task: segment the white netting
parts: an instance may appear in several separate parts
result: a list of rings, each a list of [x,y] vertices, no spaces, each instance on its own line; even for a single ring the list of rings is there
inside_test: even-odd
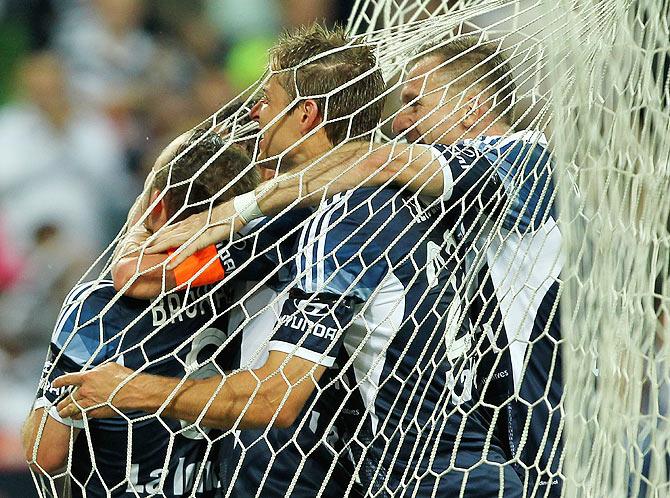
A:
[[[205,123],[203,133],[187,137],[153,171],[124,231],[96,263],[107,262],[100,279],[88,274],[72,292],[56,325],[37,408],[33,422],[35,482],[42,496],[282,496],[664,496],[668,494],[667,354],[668,180],[670,116],[668,2],[664,1],[498,1],[358,0],[347,29],[362,36],[284,69],[276,68]],[[112,406],[117,417],[62,425],[52,404],[67,393],[48,384],[56,375],[116,362],[136,371],[111,392],[115,396],[146,373],[174,378],[142,385],[147,398],[130,410]],[[189,240],[218,229],[216,250],[202,254],[184,292],[172,292],[171,256],[147,254],[146,243],[163,222],[176,222],[187,209],[208,216]],[[216,215],[219,201],[247,191],[258,163],[276,169],[286,185],[301,181],[274,210],[280,214],[251,223],[237,234]],[[342,62],[339,56],[370,48],[376,61],[341,84],[313,93],[301,91]],[[338,116],[341,97],[381,72],[386,85],[377,95]],[[224,281],[202,287],[195,281],[219,261],[226,274]],[[361,119],[386,99],[384,116],[374,129],[361,129]],[[160,203],[179,190],[185,201],[159,219]],[[345,139],[334,148],[322,146],[337,122]],[[260,192],[270,197],[282,191],[282,183],[270,183]],[[316,102],[321,118],[305,125],[312,115],[304,102]],[[308,195],[314,210],[300,211],[299,201]],[[151,197],[153,181],[163,175],[159,195]],[[253,162],[241,164],[238,148],[245,148]]]

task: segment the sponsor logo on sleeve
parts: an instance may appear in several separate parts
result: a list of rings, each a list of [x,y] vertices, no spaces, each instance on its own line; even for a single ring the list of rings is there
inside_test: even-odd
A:
[[[304,303],[299,300],[293,300],[293,304],[297,311],[293,314],[285,315],[280,317],[280,323],[285,326],[304,333],[309,333],[319,338],[334,340],[339,328],[328,326],[322,323],[324,317],[330,314],[330,309],[328,304],[320,303]]]

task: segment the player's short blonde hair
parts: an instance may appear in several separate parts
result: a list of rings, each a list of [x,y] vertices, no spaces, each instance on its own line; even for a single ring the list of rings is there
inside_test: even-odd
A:
[[[514,123],[514,106],[516,89],[509,61],[501,54],[499,43],[483,40],[478,36],[463,36],[446,42],[436,42],[422,47],[415,62],[419,62],[429,57],[437,57],[442,63],[447,62],[440,70],[444,71],[453,79],[459,78],[455,82],[456,88],[461,91],[474,85],[485,93],[486,98],[490,98],[492,102],[492,110],[503,120],[510,124]]]
[[[298,97],[315,99],[326,124],[324,128],[330,143],[335,145],[350,137],[363,135],[374,129],[380,121],[384,105],[383,93],[385,86],[373,49],[359,40],[350,39],[343,27],[327,28],[316,23],[284,34],[270,51],[270,69],[276,72],[280,84],[292,99]],[[366,73],[359,81],[351,82]],[[328,97],[315,97],[329,93]]]

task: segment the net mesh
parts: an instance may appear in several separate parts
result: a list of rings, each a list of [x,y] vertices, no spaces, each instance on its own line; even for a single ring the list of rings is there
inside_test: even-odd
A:
[[[301,94],[298,73],[322,54],[283,71],[272,71],[205,122],[210,134],[221,135],[222,145],[185,181],[173,177],[172,168],[198,148],[206,133],[152,172],[124,230],[67,298],[56,326],[36,406],[46,409],[36,420],[33,476],[40,496],[270,496],[297,493],[319,496],[659,496],[668,494],[667,360],[668,186],[670,79],[668,1],[507,1],[357,0],[346,27],[360,36],[330,53],[370,46],[377,63],[342,86],[317,94]],[[221,261],[227,273],[223,281],[202,287],[194,283],[204,269],[188,278],[185,291],[170,293],[164,259],[143,267],[146,238],[131,244],[166,194],[185,185],[185,202],[167,221],[174,222],[189,207],[209,214],[259,162],[301,182],[295,196],[276,216],[224,235],[207,262]],[[341,91],[381,70],[386,87],[369,105],[386,100],[384,116],[371,135],[357,132],[360,111],[334,118],[326,111],[323,124],[346,123],[346,141],[323,154],[321,162],[338,157],[349,141],[361,142],[367,152],[313,188],[309,178],[320,162],[295,169],[291,153],[314,137],[320,125],[268,159],[261,155],[262,142],[307,99],[317,99],[326,110]],[[114,407],[116,418],[96,420],[86,417],[60,438],[63,469],[46,468],[38,456],[52,442],[54,406],[67,392],[49,386],[55,376],[112,362],[128,366],[138,374],[149,373],[178,379],[154,411],[124,411]],[[247,150],[252,160],[210,198],[193,202],[195,180],[235,146]],[[293,100],[260,128],[248,116],[271,82],[287,76],[295,87]],[[189,423],[169,416],[171,407],[192,379],[215,379]],[[466,47],[417,74],[415,65],[430,43],[446,48],[467,40]],[[126,254],[139,254],[132,278],[115,290],[107,280],[114,265]],[[161,282],[151,300],[129,300],[124,296],[140,278],[153,276]],[[407,155],[409,140],[426,146],[411,149],[412,159],[380,185],[371,180]],[[297,417],[285,416],[294,402],[290,394],[308,385],[314,390]],[[265,415],[263,389],[276,384],[289,386]],[[448,196],[425,195],[445,171],[453,178]],[[271,349],[288,355],[272,374],[262,370]],[[168,170],[166,187],[157,198],[150,197],[152,181],[161,170]],[[244,382],[251,394],[241,405],[226,397]],[[493,55],[473,66],[467,55],[482,45]],[[310,364],[296,376],[290,362],[296,355]],[[234,413],[217,429],[210,412]],[[308,193],[312,203],[322,202],[311,211],[298,211]],[[363,169],[382,149],[385,155],[372,169]],[[218,224],[212,217],[191,239]],[[414,111],[411,127],[401,124]]]

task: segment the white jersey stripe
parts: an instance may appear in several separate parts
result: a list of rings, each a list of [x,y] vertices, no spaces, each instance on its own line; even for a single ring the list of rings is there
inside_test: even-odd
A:
[[[561,252],[561,233],[553,218],[549,218],[537,231],[522,236],[514,232],[508,232],[492,237],[486,250],[493,285],[500,308],[510,349],[515,389],[518,391],[522,377],[524,359],[540,304],[549,289],[559,277],[563,264]]]
[[[317,278],[316,277],[317,290],[323,289],[325,285],[325,248],[327,237],[330,227],[331,218],[340,207],[345,206],[347,201],[351,195],[351,191],[348,191],[343,194],[339,194],[333,198],[333,203],[325,215],[323,223],[320,229],[320,235],[317,244],[317,260],[316,264]]]
[[[383,282],[380,290],[369,303],[363,314],[358,316],[352,323],[344,336],[344,345],[350,357],[355,355],[356,359],[353,363],[354,371],[364,404],[371,417],[372,431],[376,435],[379,422],[379,417],[375,409],[377,395],[379,391],[381,378],[386,360],[386,352],[391,342],[402,325],[405,311],[405,288],[403,283],[390,271]],[[365,344],[360,351],[356,351],[365,339]]]

